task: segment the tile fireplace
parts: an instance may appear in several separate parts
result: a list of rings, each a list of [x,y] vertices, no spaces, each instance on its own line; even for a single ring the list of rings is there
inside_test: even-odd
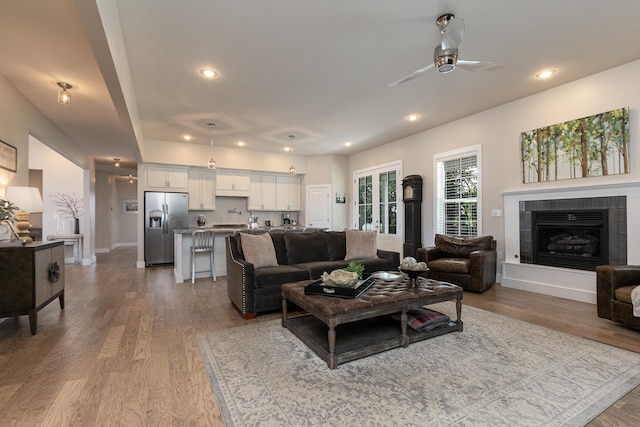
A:
[[[640,217],[640,183],[622,183],[618,184],[569,188],[559,188],[504,192],[505,250],[505,260],[502,266],[501,282],[504,286],[586,302],[595,303],[595,266],[602,264],[618,265],[640,263],[640,242],[628,237],[640,235],[640,221],[629,220]]]

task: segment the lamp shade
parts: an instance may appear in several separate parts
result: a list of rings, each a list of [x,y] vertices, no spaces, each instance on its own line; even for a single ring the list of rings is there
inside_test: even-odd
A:
[[[15,186],[11,186],[6,188],[6,194],[5,198],[18,207],[18,210],[33,213],[38,213],[43,211],[43,201],[39,189],[35,187]]]

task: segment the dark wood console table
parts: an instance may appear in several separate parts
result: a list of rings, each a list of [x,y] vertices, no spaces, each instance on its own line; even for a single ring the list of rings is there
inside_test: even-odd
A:
[[[64,242],[35,242],[24,245],[20,242],[0,243],[0,313],[0,317],[14,317],[22,315],[29,315],[30,328],[33,335],[37,334],[37,312],[58,297],[61,309],[64,309],[64,287],[65,283],[64,264]]]

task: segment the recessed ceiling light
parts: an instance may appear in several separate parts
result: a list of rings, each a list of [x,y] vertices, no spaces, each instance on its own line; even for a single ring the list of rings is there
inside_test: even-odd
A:
[[[291,151],[291,147],[287,146],[288,147],[284,147],[284,151],[287,152]]]
[[[215,70],[208,68],[203,68],[205,69],[201,69],[200,72],[204,77],[209,78],[214,78],[218,76],[218,74]]]
[[[190,141],[192,138],[192,136],[187,134],[184,134],[182,138],[187,141]]]
[[[237,145],[242,147],[245,146],[245,142],[241,141],[240,140],[237,144]]]
[[[421,117],[417,114],[411,114],[407,116],[407,120],[410,121],[416,121]]]
[[[558,70],[552,69],[547,69],[549,70],[545,70],[538,72],[535,76],[536,78],[541,79],[545,79],[549,78],[554,75],[557,71]]]
[[[343,144],[347,147],[349,147],[353,144],[352,143],[348,141]]]

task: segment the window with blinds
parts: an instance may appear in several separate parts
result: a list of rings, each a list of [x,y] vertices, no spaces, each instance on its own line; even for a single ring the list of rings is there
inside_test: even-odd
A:
[[[436,227],[437,233],[461,237],[478,237],[478,205],[479,183],[478,154],[467,154],[460,157],[436,161],[437,174],[436,215]]]

